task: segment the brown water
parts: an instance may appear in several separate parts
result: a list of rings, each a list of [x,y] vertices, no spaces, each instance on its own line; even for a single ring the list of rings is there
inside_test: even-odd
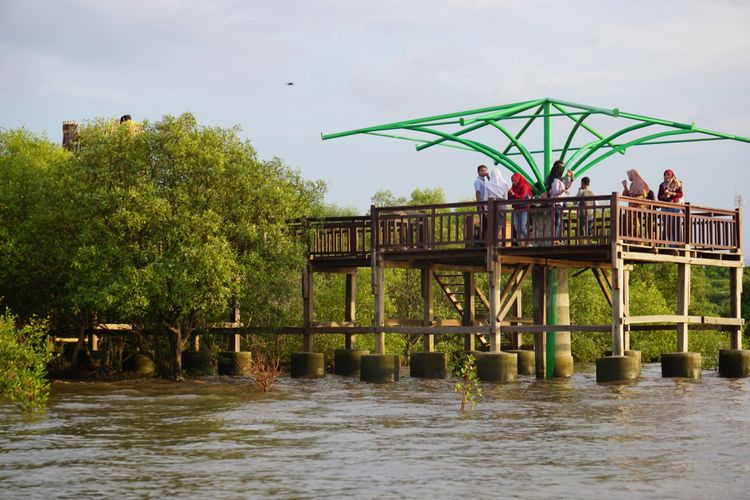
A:
[[[372,385],[337,376],[311,381],[281,379],[276,393],[256,394],[247,380],[218,378],[182,383],[163,381],[135,381],[112,383],[55,383],[49,411],[42,417],[25,418],[8,405],[0,403],[0,498],[142,497],[237,498],[267,497],[298,498],[455,498],[459,497],[548,498],[656,497],[663,498],[748,498],[750,483],[750,379],[726,380],[706,371],[701,381],[661,379],[658,365],[646,365],[642,381],[630,386],[596,385],[592,367],[584,367],[569,381],[542,382],[527,377],[511,385],[484,385],[484,396],[471,416],[461,416],[452,381],[423,381],[405,377],[394,385]]]

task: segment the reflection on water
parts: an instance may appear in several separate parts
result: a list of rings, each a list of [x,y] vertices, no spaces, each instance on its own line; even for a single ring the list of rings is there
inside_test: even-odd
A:
[[[404,377],[396,385],[372,385],[333,375],[321,380],[280,380],[278,392],[258,395],[246,380],[219,378],[182,383],[163,381],[133,381],[113,383],[55,383],[47,415],[28,418],[0,403],[0,498],[107,496],[254,497],[264,496],[323,498],[343,496],[372,498],[421,497],[449,498],[463,496],[519,498],[684,497],[744,498],[750,485],[750,379],[726,380],[706,371],[701,381],[661,379],[658,365],[646,365],[643,380],[634,385],[596,385],[592,367],[581,367],[573,379],[548,382],[525,378],[513,385],[484,385],[484,394],[472,415],[462,416],[452,381],[424,381]]]

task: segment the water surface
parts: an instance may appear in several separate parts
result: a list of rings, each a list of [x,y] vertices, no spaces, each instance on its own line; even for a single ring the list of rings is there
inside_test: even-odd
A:
[[[750,482],[750,379],[728,380],[706,371],[702,380],[660,379],[659,365],[645,365],[643,379],[634,385],[596,385],[592,367],[581,367],[571,380],[547,382],[526,378],[509,385],[484,384],[484,395],[471,416],[459,413],[459,396],[452,391],[453,381],[422,381],[405,376],[397,384],[373,385],[332,375],[320,380],[280,379],[276,393],[257,394],[247,379],[215,378],[179,383],[161,380],[106,383],[56,382],[46,415],[26,418],[9,405],[0,403],[0,498],[144,497],[239,498],[276,496],[286,498],[455,498],[463,496],[517,498],[710,498],[747,498]]]

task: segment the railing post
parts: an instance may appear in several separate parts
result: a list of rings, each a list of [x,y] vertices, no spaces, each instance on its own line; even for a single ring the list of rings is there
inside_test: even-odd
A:
[[[379,246],[379,232],[377,212],[378,208],[374,205],[371,205],[370,212],[371,219],[370,223],[371,227],[371,233],[370,237],[371,243],[371,253],[375,254]]]
[[[620,221],[619,212],[619,193],[613,191],[612,196],[610,203],[610,241],[612,245],[615,245],[619,239],[619,219]]]
[[[487,247],[494,246],[496,239],[496,219],[495,206],[494,199],[489,199],[485,202],[486,213],[487,227],[485,231],[485,246]]]
[[[742,224],[741,209],[736,207],[735,212],[734,220],[735,224],[735,244],[737,252],[742,253]]]
[[[691,219],[690,215],[691,211],[690,203],[685,203],[684,220],[684,231],[685,247],[687,248],[691,245],[692,241],[692,226]]]

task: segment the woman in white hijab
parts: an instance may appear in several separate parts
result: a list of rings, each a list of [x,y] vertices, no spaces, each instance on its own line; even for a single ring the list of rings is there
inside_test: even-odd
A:
[[[509,185],[502,175],[502,174],[499,168],[494,168],[491,173],[489,180],[485,185],[488,194],[488,198],[499,199],[507,199],[507,194],[509,189]]]
[[[489,180],[485,183],[488,199],[507,200],[508,191],[510,186],[504,178],[499,168],[494,168],[491,173]],[[499,240],[502,246],[506,239],[506,223],[507,205],[497,205],[497,215]]]

